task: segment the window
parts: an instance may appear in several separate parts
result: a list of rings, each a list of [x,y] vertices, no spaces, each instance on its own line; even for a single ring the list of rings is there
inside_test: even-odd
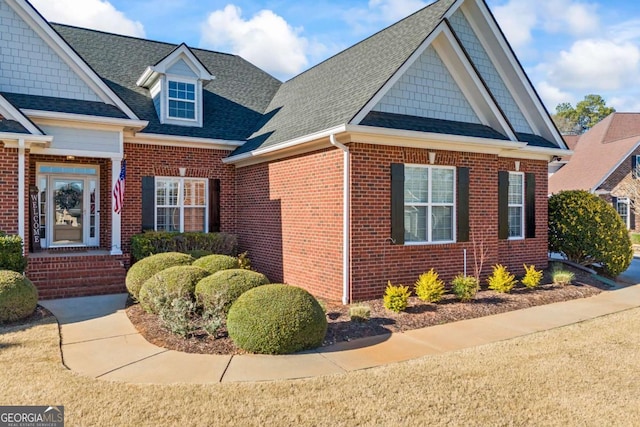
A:
[[[454,235],[455,189],[454,168],[446,167],[406,166],[404,184],[404,220],[405,242],[421,243],[442,242],[452,242],[456,239]]]
[[[621,218],[628,229],[630,228],[629,204],[629,198],[617,198],[616,203],[616,209]]]
[[[155,229],[164,231],[197,232],[207,231],[207,180],[191,178],[156,178],[155,193],[156,210]]]
[[[508,216],[509,238],[515,239],[524,238],[524,175],[521,173],[510,172],[509,175],[508,200]]]
[[[172,118],[194,120],[196,119],[195,108],[196,104],[195,95],[195,84],[168,80],[168,116]]]

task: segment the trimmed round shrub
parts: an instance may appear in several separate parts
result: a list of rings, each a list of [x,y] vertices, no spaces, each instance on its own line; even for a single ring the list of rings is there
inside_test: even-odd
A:
[[[184,265],[189,265],[193,263],[194,258],[186,254],[175,252],[168,252],[149,256],[139,261],[132,265],[126,275],[126,287],[134,299],[138,300],[140,290],[144,282],[160,271],[170,267]]]
[[[193,299],[195,287],[198,282],[210,273],[206,270],[193,266],[174,266],[160,271],[144,282],[139,293],[139,302],[144,310],[151,313],[158,313],[163,306],[170,305],[173,300],[180,298],[186,298]]]
[[[325,336],[327,328],[326,316],[317,300],[305,290],[297,287],[281,284],[269,284],[254,288],[241,295],[231,307],[227,320],[227,327],[229,335],[237,346],[252,353],[275,354],[287,354],[317,347],[321,345]]]
[[[239,263],[237,258],[230,256],[226,255],[214,254],[215,255],[210,255],[199,258],[192,265],[208,270],[212,274],[222,270],[233,269],[239,268]]]
[[[0,270],[0,323],[14,321],[22,319],[32,314],[36,307],[38,299],[37,289],[30,280],[21,274],[13,271],[5,270]]]
[[[631,262],[633,255],[632,245],[625,225],[615,209],[601,198],[586,191],[571,190],[558,193],[549,198],[548,206],[549,214],[549,250],[553,252],[561,252],[568,260],[584,265],[600,264],[606,274],[615,277],[627,269]]]
[[[240,269],[230,269],[228,270],[222,270],[202,279],[196,286],[195,293],[198,304],[202,306],[206,309],[221,309],[225,312],[228,312],[232,304],[245,292],[253,288],[270,283],[268,279],[264,274],[250,270]]]

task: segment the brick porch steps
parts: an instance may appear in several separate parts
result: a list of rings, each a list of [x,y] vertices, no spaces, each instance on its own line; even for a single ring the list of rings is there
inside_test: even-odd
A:
[[[125,281],[126,274],[125,257],[121,256],[113,256],[105,251],[83,251],[85,252],[46,253],[30,254],[26,275],[37,286],[40,299],[47,299],[118,293],[126,292]]]

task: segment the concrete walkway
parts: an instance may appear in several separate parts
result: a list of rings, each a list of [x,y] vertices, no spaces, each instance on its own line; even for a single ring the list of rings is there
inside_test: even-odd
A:
[[[405,332],[360,339],[294,355],[275,356],[261,355],[204,355],[183,353],[158,347],[146,341],[131,324],[124,310],[127,294],[49,300],[40,302],[57,317],[60,325],[63,362],[70,369],[80,374],[96,378],[134,383],[192,383],[196,384],[209,383],[292,379],[344,373],[495,342],[567,325],[640,306],[640,284],[603,292],[593,297],[547,305]]]

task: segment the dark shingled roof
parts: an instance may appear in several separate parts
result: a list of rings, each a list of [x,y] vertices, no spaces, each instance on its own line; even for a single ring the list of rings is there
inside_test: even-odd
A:
[[[440,0],[336,55],[283,84],[267,108],[274,116],[251,136],[257,140],[263,139],[261,146],[265,147],[350,122],[354,117],[394,74],[438,25],[449,8],[454,4],[456,0]],[[240,154],[256,148],[254,144],[246,144],[236,150],[233,155]]]
[[[238,56],[198,49],[190,49],[193,53],[216,78],[205,86],[203,92],[203,128],[161,124],[158,117],[148,90],[137,86],[136,82],[148,66],[154,65],[175,49],[178,45],[147,40],[57,24],[52,24],[53,28],[65,39],[105,82],[136,114],[140,119],[149,121],[149,125],[141,132],[232,140],[245,140],[252,134],[281,82]]]
[[[23,134],[29,134],[30,132],[21,124],[15,120],[11,120],[0,118],[0,132],[16,133]]]
[[[548,148],[559,148],[557,145],[540,136],[532,134],[524,133],[516,133],[516,137],[517,137],[519,141],[528,143],[528,145],[537,147]]]
[[[116,118],[128,118],[118,107],[100,102],[79,100],[53,97],[30,95],[2,92],[0,94],[15,106],[20,109],[27,109],[56,112],[80,114]]]
[[[504,140],[508,140],[508,138],[490,127],[480,124],[462,122],[430,118],[379,112],[371,112],[362,120],[361,125],[426,132],[485,138]]]

